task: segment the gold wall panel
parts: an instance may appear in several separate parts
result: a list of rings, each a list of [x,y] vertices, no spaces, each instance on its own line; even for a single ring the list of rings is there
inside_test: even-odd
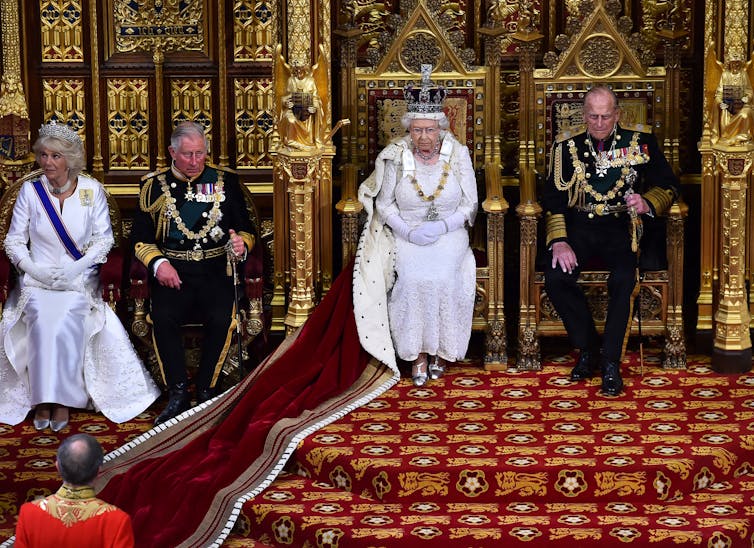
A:
[[[272,79],[268,78],[252,79],[242,78],[234,80],[234,93],[235,101],[234,116],[237,139],[236,156],[236,167],[240,169],[245,168],[270,168],[273,162],[270,153],[272,146],[271,142],[274,128],[274,89]]]
[[[80,79],[69,79],[50,78],[42,80],[43,109],[45,123],[53,120],[66,123],[78,132],[81,138],[85,141],[86,114],[85,116],[86,94],[84,80]]]
[[[273,36],[274,28],[273,6],[268,0],[258,1],[236,0],[233,7],[233,59],[237,62],[272,62],[274,50],[273,46],[276,41]]]
[[[83,42],[82,3],[77,0],[51,0],[39,2],[40,16],[40,30],[41,54],[42,62],[56,62],[79,63],[84,62]]]
[[[203,127],[207,136],[210,154],[212,150],[212,131],[213,127],[212,120],[212,81],[208,79],[176,79],[171,81],[171,119],[173,128],[183,121],[194,121]]]
[[[201,51],[208,55],[207,46],[207,28],[213,22],[208,19],[210,13],[205,0],[183,0],[179,2],[165,2],[161,0],[140,0],[136,2],[127,2],[120,0],[108,0],[108,6],[105,12],[108,16],[109,54],[139,51]]]
[[[109,157],[109,169],[114,170],[138,170],[149,169],[150,165],[149,132],[149,97],[148,80],[143,78],[115,78],[107,80],[107,110]]]

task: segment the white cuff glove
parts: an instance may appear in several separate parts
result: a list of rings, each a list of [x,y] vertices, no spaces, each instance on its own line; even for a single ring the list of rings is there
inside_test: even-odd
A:
[[[397,214],[394,214],[387,218],[386,222],[391,228],[396,235],[407,241],[410,241],[409,235],[410,237],[411,230],[405,221]]]
[[[448,233],[456,230],[464,226],[466,219],[463,213],[458,211],[439,222],[443,223]]]
[[[437,241],[440,235],[445,234],[445,227],[441,221],[430,221],[422,223],[419,227],[412,230],[410,234],[410,241],[415,244],[420,245],[428,245]]]
[[[85,270],[91,266],[90,261],[85,257],[78,260],[61,267],[55,267],[51,269],[53,278],[60,284],[64,286],[68,286],[74,282]]]
[[[36,264],[31,259],[27,257],[18,262],[18,268],[28,275],[44,285],[51,287],[55,281],[52,270],[43,268]]]

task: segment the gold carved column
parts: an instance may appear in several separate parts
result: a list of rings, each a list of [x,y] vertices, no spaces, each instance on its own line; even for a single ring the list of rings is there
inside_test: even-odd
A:
[[[502,167],[500,140],[501,129],[499,107],[500,83],[501,45],[505,32],[501,26],[491,26],[478,29],[484,38],[485,60],[488,67],[485,94],[487,98],[485,105],[485,113],[489,120],[485,137],[485,199],[481,205],[486,215],[487,227],[487,253],[488,285],[487,289],[488,307],[486,317],[484,366],[486,370],[495,371],[506,370],[508,361],[504,299],[504,259],[505,255],[504,222],[509,206],[502,193]]]
[[[707,2],[705,14],[705,63],[703,128],[699,146],[702,160],[701,281],[698,309],[697,336],[712,333],[712,366],[715,371],[725,373],[739,373],[751,370],[752,348],[750,332],[751,316],[747,287],[747,276],[751,276],[752,248],[750,222],[752,204],[747,190],[752,180],[751,168],[754,161],[754,110],[751,105],[754,98],[754,58],[748,51],[749,4],[741,0],[727,0],[723,2]],[[721,35],[722,45],[715,41]],[[724,22],[719,16],[725,12]]]
[[[533,74],[535,63],[535,56],[543,36],[529,28],[524,27],[516,32],[512,37],[519,47],[519,63],[520,75],[519,94],[520,98],[519,139],[520,203],[516,209],[520,222],[520,291],[517,370],[541,370],[541,358],[536,326],[533,276],[537,251],[537,222],[543,210],[536,200],[535,139],[534,88]]]
[[[27,104],[22,82],[20,46],[21,41],[20,30],[19,3],[15,0],[0,0],[0,17],[2,45],[2,79],[0,83],[0,134],[3,138],[3,144],[0,148],[0,194],[9,185],[28,171],[34,162],[34,156],[30,151],[29,134],[30,124]]]
[[[330,3],[324,0],[292,0],[286,4],[287,62],[280,46],[276,55],[274,76],[275,82],[277,126],[280,142],[274,154],[274,192],[273,213],[276,235],[288,234],[288,239],[276,238],[274,260],[273,326],[286,302],[286,288],[290,288],[284,324],[288,332],[304,324],[319,299],[328,291],[332,283],[332,160],[335,154],[331,136],[345,121],[340,122],[331,130],[330,57]],[[316,63],[311,63],[316,52]]]
[[[319,165],[322,157],[320,153],[304,153],[293,151],[277,154],[278,168],[285,179],[288,200],[289,220],[289,263],[291,267],[291,287],[285,324],[290,329],[303,325],[315,306],[313,257],[314,243],[314,213],[315,191],[319,181]]]
[[[342,240],[342,265],[347,265],[356,253],[359,237],[359,215],[364,208],[358,199],[357,193],[359,169],[354,162],[357,144],[356,128],[345,131],[342,136],[342,155],[344,159],[341,175],[341,200],[335,205],[341,220]],[[341,96],[347,98],[356,96],[356,74],[357,56],[356,52],[358,41],[362,34],[361,30],[350,22],[342,28],[336,29],[335,33],[341,40],[340,50],[341,54]],[[357,120],[358,116],[356,102],[350,102],[342,107],[350,120]]]
[[[720,288],[715,315],[715,332],[712,359],[713,370],[724,372],[745,372],[751,369],[752,350],[749,330],[750,318],[745,284],[747,205],[747,187],[750,179],[754,147],[754,143],[746,147],[738,147],[734,150],[726,150],[721,147],[714,150],[715,161],[719,170],[717,176],[721,177],[720,188],[720,243],[721,251]]]

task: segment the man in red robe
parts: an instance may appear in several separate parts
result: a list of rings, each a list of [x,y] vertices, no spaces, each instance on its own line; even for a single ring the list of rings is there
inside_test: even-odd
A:
[[[56,493],[45,498],[25,503],[21,507],[16,528],[15,544],[16,548],[52,546],[59,548],[75,547],[79,548],[96,547],[129,548],[134,546],[134,537],[130,516],[116,507],[97,498],[92,484],[98,473],[103,460],[103,450],[95,438],[87,434],[76,434],[64,440],[58,449],[56,467],[64,482]]]

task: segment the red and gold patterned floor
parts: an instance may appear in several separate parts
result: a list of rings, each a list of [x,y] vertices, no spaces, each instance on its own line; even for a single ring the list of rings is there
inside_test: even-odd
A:
[[[599,395],[599,379],[577,384],[567,380],[574,356],[549,357],[542,372],[489,373],[476,366],[453,367],[444,378],[417,389],[406,379],[386,394],[303,440],[286,472],[263,494],[248,502],[226,546],[386,547],[397,546],[535,546],[690,546],[751,548],[754,516],[754,374],[723,376],[709,370],[709,357],[690,356],[687,371],[662,371],[655,356],[648,359],[642,375],[633,353],[623,367],[626,392],[615,399]],[[12,427],[0,425],[0,541],[12,536],[19,504],[58,488],[53,456],[60,440],[75,431],[95,434],[108,452],[148,429],[162,402],[130,423],[115,426],[96,413],[73,413],[70,428],[60,434],[37,433],[29,423]]]
[[[687,371],[665,371],[650,357],[642,375],[634,354],[623,367],[627,390],[619,398],[599,395],[599,379],[577,384],[567,379],[574,357],[552,358],[542,372],[488,373],[477,367],[454,367],[443,379],[415,389],[407,379],[386,394],[302,441],[286,476],[280,477],[264,494],[247,503],[237,533],[278,546],[419,546],[431,541],[440,546],[598,546],[602,545],[752,547],[754,508],[754,375],[722,376],[711,372],[707,357],[691,356]]]

